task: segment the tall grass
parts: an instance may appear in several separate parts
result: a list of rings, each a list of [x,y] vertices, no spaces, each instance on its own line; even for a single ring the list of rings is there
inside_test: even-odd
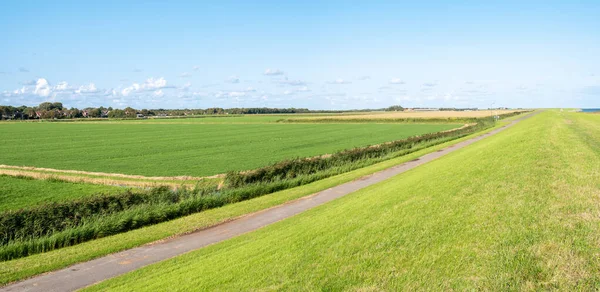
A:
[[[197,196],[216,191],[216,187],[208,188],[198,188],[190,192],[184,189],[173,191],[166,187],[158,187],[147,191],[139,192],[127,191],[123,193],[114,195],[103,195],[65,202],[45,204],[37,207],[5,212],[0,215],[0,246],[13,241],[27,240],[50,235],[54,233],[78,226],[92,218],[100,217],[120,212],[139,205],[171,204],[180,202],[192,196]]]

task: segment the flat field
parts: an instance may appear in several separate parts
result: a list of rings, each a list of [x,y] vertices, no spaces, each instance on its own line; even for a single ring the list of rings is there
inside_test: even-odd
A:
[[[175,176],[180,175],[207,176],[234,170],[249,170],[286,159],[321,155],[355,147],[371,145],[427,133],[447,130],[461,126],[457,124],[363,124],[359,125],[339,124],[322,125],[265,123],[261,124],[188,124],[184,118],[166,124],[140,123],[80,123],[76,122],[40,123],[12,123],[0,124],[0,154],[0,164],[42,167],[67,170],[75,170],[155,176]]]
[[[69,183],[61,181],[42,180],[22,178],[0,175],[0,212],[34,206],[45,203],[65,201],[103,193],[109,193],[113,194],[123,192],[127,189],[125,188],[102,185],[98,185],[79,183]]]
[[[295,117],[286,117],[292,119],[308,119],[312,120],[327,119],[345,120],[347,119],[351,120],[362,119],[368,120],[369,119],[387,119],[394,120],[392,119],[421,118],[425,119],[438,118],[476,118],[489,117],[492,115],[501,115],[516,112],[516,110],[480,110],[476,111],[424,111],[380,112],[376,112],[353,115],[326,115],[305,117],[301,116]]]
[[[101,291],[109,289],[130,291],[187,290],[584,290],[597,290],[600,286],[600,215],[600,116],[548,111],[523,122],[508,130],[408,172],[291,218],[239,237],[162,262],[93,286],[88,290]]]

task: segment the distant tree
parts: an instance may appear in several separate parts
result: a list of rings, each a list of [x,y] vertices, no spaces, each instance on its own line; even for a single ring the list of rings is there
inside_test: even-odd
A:
[[[43,102],[38,105],[37,109],[41,111],[48,111],[53,109],[53,104],[49,102]]]
[[[28,107],[23,111],[26,116],[28,119],[32,119],[36,118],[36,113],[34,108],[32,107]]]
[[[125,117],[128,118],[135,118],[137,115],[137,110],[130,107],[126,107],[124,111],[125,111]]]
[[[3,118],[6,118],[4,117],[9,115],[9,112],[10,110],[8,106],[0,106],[0,120],[5,119]]]
[[[398,105],[393,105],[395,106],[391,106],[385,109],[385,111],[402,111],[405,109],[402,106]]]
[[[108,115],[109,118],[125,118],[125,111],[123,110],[118,109],[114,109],[110,111]]]
[[[63,106],[61,102],[56,102],[52,103],[52,109],[56,109],[61,110],[63,109]]]
[[[67,118],[79,118],[83,117],[82,111],[76,108],[72,107],[73,108],[69,109],[70,110],[65,109],[62,111],[66,114]]]
[[[54,110],[43,110],[41,111],[40,111],[42,120],[43,119],[57,119],[62,117],[62,115],[60,111]]]
[[[92,108],[88,109],[88,117],[95,118],[100,118],[102,114],[102,110],[99,108]]]

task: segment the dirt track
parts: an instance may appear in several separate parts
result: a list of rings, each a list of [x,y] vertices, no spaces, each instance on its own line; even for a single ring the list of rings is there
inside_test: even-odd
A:
[[[170,239],[157,243],[134,248],[86,262],[53,272],[41,275],[0,288],[0,291],[73,291],[116,276],[135,270],[147,265],[161,261],[213,244],[244,234],[300,213],[366,187],[383,181],[472,144],[487,137],[498,133],[535,114],[531,113],[518,119],[503,127],[470,139],[460,142],[438,151],[424,155],[417,159],[358,179],[288,203],[244,216],[235,220],[193,233]]]

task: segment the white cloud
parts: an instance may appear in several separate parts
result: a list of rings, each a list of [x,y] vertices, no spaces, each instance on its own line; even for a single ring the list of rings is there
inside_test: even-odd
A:
[[[301,92],[307,92],[311,91],[307,86],[303,86],[303,87],[297,89],[296,91]]]
[[[98,92],[98,90],[95,85],[94,83],[88,83],[90,84],[80,86],[76,91],[75,89],[75,93],[79,94],[86,93],[94,93]],[[65,84],[66,86],[66,82],[64,82]]]
[[[153,94],[154,97],[160,97],[164,96],[164,94],[162,90],[160,89],[153,92]]]
[[[150,79],[149,77],[143,85],[142,88],[147,89],[155,89],[164,88],[167,86],[167,82],[163,77],[157,78],[156,79],[151,77]]]
[[[287,90],[282,93],[285,95],[290,95],[294,93],[294,92],[290,90]]]
[[[53,89],[56,91],[65,91],[69,90],[70,87],[66,81],[61,81],[63,82],[60,82],[56,85],[55,85]]]
[[[192,84],[190,82],[186,82],[183,86],[179,87],[180,90],[187,91],[191,88]]]
[[[389,80],[389,83],[392,84],[396,84],[401,85],[406,83],[399,78],[393,78]]]
[[[361,76],[356,79],[361,80],[366,80],[371,79],[371,77],[369,76],[364,75],[366,76]]]
[[[121,94],[124,96],[128,96],[131,92],[138,91],[140,88],[139,84],[135,83],[133,85],[125,88],[121,90]]]
[[[201,68],[198,66],[193,66],[193,70],[196,71],[197,71]]]
[[[306,82],[301,80],[283,80],[278,82],[281,84],[283,84],[293,86],[305,86],[306,84]]]
[[[220,91],[216,93],[213,95],[217,98],[221,98],[232,97],[237,98],[246,96],[246,93],[244,92],[235,91],[227,92]]]
[[[273,76],[284,75],[284,72],[278,69],[271,69],[269,68],[268,70],[267,68],[263,74],[269,76]]]
[[[49,84],[47,80],[43,78],[39,78],[36,83],[34,91],[34,94],[45,97],[49,96],[51,89]]]
[[[183,78],[187,78],[191,76],[191,74],[187,72],[184,72],[180,74],[180,77]]]
[[[244,90],[247,92],[256,92],[256,89],[252,87],[249,87]]]
[[[13,92],[15,94],[24,94],[26,92],[26,88],[24,87],[20,88],[22,89],[18,89]]]
[[[233,92],[229,92],[228,95],[230,97],[241,97],[246,96],[246,93],[245,92],[231,91]]]
[[[172,88],[172,86],[167,86],[167,82],[163,77],[157,78],[150,77],[143,84],[133,83],[132,85],[121,90],[121,94],[125,96],[128,96],[131,92],[152,91],[164,88]]]
[[[240,83],[240,80],[238,76],[234,75],[230,76],[227,80],[226,78],[225,82],[230,83]]]
[[[44,101],[61,101],[67,105],[82,108],[90,106],[96,106],[100,104],[105,106],[160,107],[167,107],[176,105],[177,98],[192,97],[197,95],[189,92],[192,83],[188,82],[181,86],[177,86],[169,85],[165,79],[161,78],[149,78],[140,83],[134,83],[129,86],[106,89],[98,88],[95,83],[90,83],[73,85],[65,81],[58,82],[57,84],[51,84],[46,78],[40,78],[36,80],[34,85],[23,86],[13,91],[0,91],[0,96],[9,98],[9,103],[18,104],[36,105]],[[241,95],[233,92],[226,95],[234,97]],[[174,99],[170,100],[162,99],[163,95]],[[165,89],[172,89],[177,91],[173,93],[169,92]],[[214,96],[208,93],[202,93],[203,96]]]
[[[335,80],[327,83],[334,84],[349,84],[352,82],[342,79],[343,78],[338,78]]]

